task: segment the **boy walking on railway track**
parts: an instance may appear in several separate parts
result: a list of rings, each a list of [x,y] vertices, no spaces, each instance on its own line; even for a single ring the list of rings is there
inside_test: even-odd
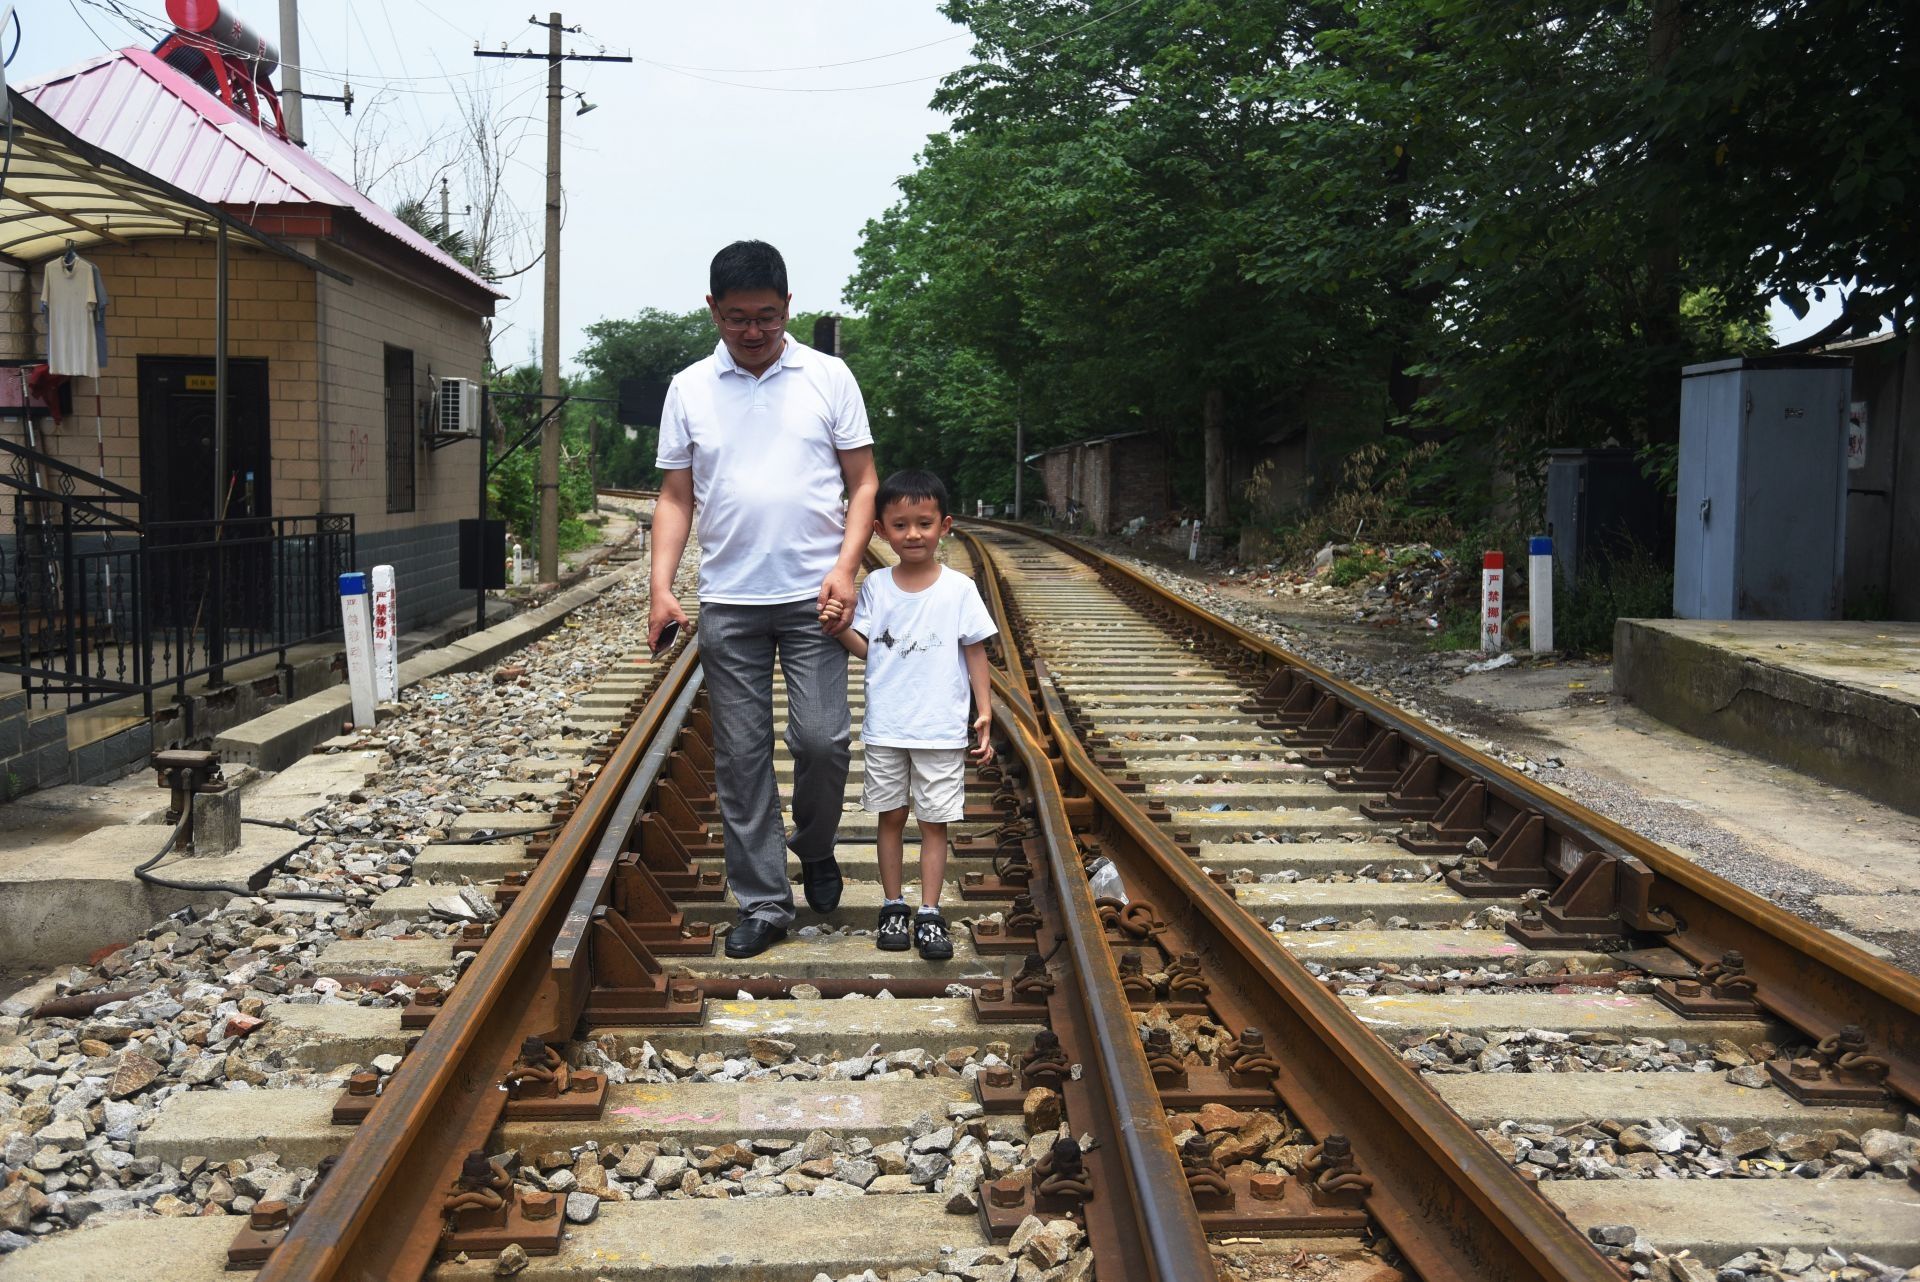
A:
[[[951,959],[954,950],[938,904],[948,851],[947,826],[963,817],[966,761],[991,761],[988,665],[983,642],[998,632],[972,580],[937,561],[938,540],[952,529],[944,484],[930,472],[910,470],[895,473],[881,485],[876,502],[878,534],[892,547],[899,564],[870,573],[861,587],[850,628],[838,633],[841,644],[866,660],[866,707],[861,736],[865,755],[864,808],[878,816],[877,857],[884,898],[878,921],[878,948],[897,952],[913,945],[927,961]],[[910,805],[920,824],[920,907],[909,909],[903,887],[904,836]],[[822,623],[838,622],[838,605],[822,606]]]
[[[795,913],[785,854],[798,855],[808,905],[824,915],[838,906],[844,879],[833,854],[851,754],[846,651],[832,637],[851,623],[855,576],[871,536],[876,478],[863,396],[843,361],[805,346],[784,333],[791,301],[784,262],[775,248],[757,240],[727,245],[711,262],[708,304],[721,338],[713,353],[674,377],[663,409],[656,464],[665,473],[653,520],[648,641],[655,649],[668,624],[688,624],[672,587],[698,504],[701,655],[713,726],[716,781],[729,883],[740,912],[724,948],[730,958],[752,957],[784,937]],[[773,667],[777,657],[789,695],[786,740],[793,759],[792,832],[785,831],[773,759]]]

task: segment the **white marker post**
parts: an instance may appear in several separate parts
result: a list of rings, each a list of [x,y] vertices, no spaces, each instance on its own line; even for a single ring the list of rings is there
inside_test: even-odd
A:
[[[1537,536],[1530,539],[1528,588],[1529,596],[1529,632],[1531,649],[1535,654],[1553,651],[1553,546],[1551,538]]]
[[[1200,549],[1201,533],[1201,523],[1199,518],[1195,518],[1192,523],[1188,552],[1189,561],[1197,561]]]
[[[394,571],[392,565],[376,565],[371,572],[371,625],[374,691],[376,700],[381,703],[396,701],[398,693],[397,670],[397,603]]]
[[[366,574],[359,572],[347,572],[338,576],[348,677],[355,726],[372,728],[375,724],[375,706],[371,646],[370,596]]]
[[[1502,620],[1503,612],[1504,554],[1497,551],[1489,551],[1484,554],[1483,565],[1481,619],[1481,651],[1493,655],[1503,649],[1503,633]]]
[[[513,548],[513,565],[512,582],[515,587],[522,585],[523,565],[523,551],[521,543],[514,543]]]

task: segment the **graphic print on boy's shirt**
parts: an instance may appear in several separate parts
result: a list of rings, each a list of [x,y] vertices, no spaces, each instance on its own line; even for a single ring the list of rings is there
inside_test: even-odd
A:
[[[853,626],[868,639],[866,709],[861,738],[869,745],[916,748],[966,748],[971,694],[963,649],[997,632],[972,580],[944,566],[933,583],[917,592],[904,592],[895,585],[891,568],[874,571],[861,586]]]

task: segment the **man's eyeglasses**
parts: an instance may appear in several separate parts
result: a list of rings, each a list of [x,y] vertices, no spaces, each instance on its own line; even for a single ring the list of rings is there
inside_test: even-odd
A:
[[[756,326],[764,332],[771,332],[783,328],[786,321],[785,314],[769,316],[739,316],[723,315],[718,319],[722,328],[729,332],[740,333]]]

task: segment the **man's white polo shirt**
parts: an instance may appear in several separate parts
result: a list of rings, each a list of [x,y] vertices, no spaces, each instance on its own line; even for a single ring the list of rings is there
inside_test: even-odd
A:
[[[837,451],[872,445],[864,402],[854,377],[842,360],[810,348],[788,336],[780,358],[757,378],[738,367],[722,341],[711,355],[675,375],[665,401],[655,465],[663,470],[692,469],[700,551],[699,600],[719,604],[778,604],[813,599],[837,560],[844,536],[843,479]]]

